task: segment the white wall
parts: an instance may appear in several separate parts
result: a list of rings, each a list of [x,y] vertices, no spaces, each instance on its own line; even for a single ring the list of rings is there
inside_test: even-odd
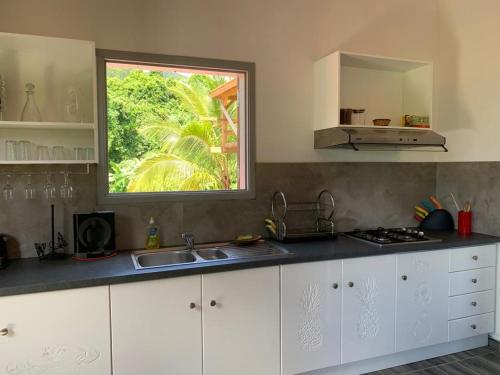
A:
[[[449,154],[440,154],[438,161],[500,161],[500,49],[498,43],[500,35],[500,0],[439,0],[439,52],[437,113],[439,117],[439,129],[447,138],[450,150]]]
[[[253,61],[257,63],[257,162],[353,161],[401,160],[414,161],[433,160],[436,154],[416,153],[355,153],[351,151],[313,150],[312,100],[312,65],[314,61],[338,49],[342,50],[425,60],[434,60],[436,49],[437,2],[433,0],[221,0],[214,1],[196,0],[0,0],[0,31],[56,36],[92,40],[101,48]],[[496,46],[491,42],[489,50]]]

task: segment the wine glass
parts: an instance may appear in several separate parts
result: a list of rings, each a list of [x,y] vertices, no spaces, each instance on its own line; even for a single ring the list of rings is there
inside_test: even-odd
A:
[[[60,197],[63,199],[72,199],[73,197],[74,190],[69,178],[69,174],[67,171],[64,175],[64,181],[63,185],[60,186]]]
[[[47,179],[43,189],[44,189],[44,195],[46,199],[55,199],[56,197],[56,188],[54,184],[52,182],[52,178],[50,174],[47,174]]]
[[[25,184],[24,193],[25,199],[30,200],[32,200],[36,198],[36,189],[34,185],[32,183],[32,176],[30,173],[27,177],[28,181],[26,185]]]
[[[14,189],[10,182],[11,179],[11,175],[7,175],[7,180],[5,185],[4,185],[2,193],[3,193],[3,199],[7,201],[9,201],[13,200],[14,193]]]

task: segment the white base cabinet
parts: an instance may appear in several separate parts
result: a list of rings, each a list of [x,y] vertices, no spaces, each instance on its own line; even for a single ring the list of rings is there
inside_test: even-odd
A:
[[[114,375],[157,375],[164,374],[187,375],[263,374],[278,375],[280,371],[279,310],[279,267],[261,268],[125,284],[111,286],[111,310]]]
[[[279,267],[260,268],[203,275],[203,361],[203,375],[253,375],[257,374],[276,375],[280,374],[279,297]]]
[[[383,358],[402,358],[406,355],[414,361],[429,357],[429,351],[439,347],[452,352],[461,345],[457,340],[464,340],[465,350],[476,343],[473,337],[482,337],[494,330],[494,313],[496,245],[417,252],[287,265],[281,266],[281,299],[282,375],[288,375],[314,371],[314,374],[347,373],[356,373],[354,369],[363,368],[365,373],[380,368],[376,363],[383,363]]]
[[[0,297],[0,330],[6,329],[8,334],[0,337],[0,375],[36,375],[40,374],[55,375],[111,375],[109,320],[109,286],[98,287]]]
[[[124,284],[112,285],[110,290],[111,300],[113,356],[113,370],[115,375],[147,375],[162,374],[193,375],[202,373],[201,300],[201,275]]]
[[[394,353],[395,349],[395,297],[396,293],[395,286],[396,260],[395,255],[384,255],[380,256],[343,260],[342,341],[342,363],[346,363]]]
[[[281,294],[282,354],[282,374],[286,375],[299,373],[340,364],[341,316],[341,295],[342,261],[324,261],[281,266],[281,276],[282,290]]]
[[[449,251],[444,250],[428,252],[417,252],[397,255],[397,282],[396,351],[402,351],[437,344],[448,341],[448,306],[446,302],[448,298],[448,281]]]

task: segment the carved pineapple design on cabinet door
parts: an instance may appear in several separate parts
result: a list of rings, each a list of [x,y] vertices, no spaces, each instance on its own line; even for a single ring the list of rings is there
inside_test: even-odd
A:
[[[282,362],[282,375],[288,375],[297,374],[337,365],[340,363],[341,319],[341,279],[342,265],[341,261],[333,260],[285,265],[281,267],[281,296],[282,306],[281,310]]]
[[[342,293],[343,297],[342,310],[342,363],[346,363],[393,353],[395,348],[394,334],[395,302],[395,290],[394,286],[396,266],[395,255],[382,255],[372,257],[348,259],[343,261],[343,286]]]
[[[364,340],[374,338],[377,336],[380,330],[380,322],[379,313],[376,305],[376,301],[378,293],[378,288],[376,279],[373,277],[367,277],[361,284],[357,291],[357,295],[360,305],[360,309],[357,326],[357,332],[359,337]]]
[[[299,341],[303,350],[306,352],[312,352],[317,350],[322,346],[323,340],[323,336],[320,316],[321,300],[321,292],[319,284],[308,284],[304,290],[301,301],[302,313],[302,317],[298,333]]]

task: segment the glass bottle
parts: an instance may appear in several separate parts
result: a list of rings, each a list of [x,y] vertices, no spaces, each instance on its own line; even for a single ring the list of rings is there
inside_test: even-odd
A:
[[[25,87],[26,87],[26,92],[27,96],[25,105],[24,105],[21,116],[21,121],[41,122],[42,120],[40,112],[36,104],[34,96],[34,91],[35,85],[32,83],[27,83]]]
[[[69,88],[66,92],[65,104],[66,110],[64,115],[65,121],[70,122],[79,122],[81,121],[80,117],[80,113],[79,96],[77,89],[73,88]]]

